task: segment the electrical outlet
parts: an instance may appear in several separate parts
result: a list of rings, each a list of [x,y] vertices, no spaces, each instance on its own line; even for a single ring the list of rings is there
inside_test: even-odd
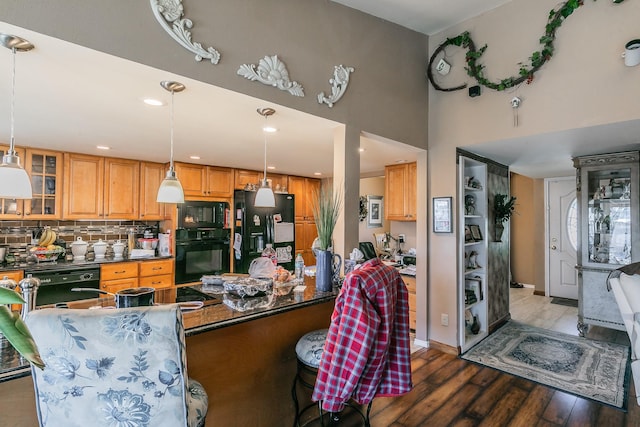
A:
[[[398,238],[399,243],[405,243],[406,239],[405,238],[405,234],[400,234],[399,233]]]
[[[444,326],[448,326],[449,324],[449,318],[448,314],[442,313],[441,316],[441,325]]]

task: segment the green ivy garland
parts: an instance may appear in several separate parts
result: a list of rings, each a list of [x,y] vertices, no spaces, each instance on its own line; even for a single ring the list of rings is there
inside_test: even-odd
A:
[[[474,78],[481,85],[499,91],[511,88],[524,82],[528,84],[533,81],[535,73],[554,55],[554,42],[557,30],[567,18],[579,7],[583,5],[583,0],[568,0],[557,8],[550,11],[544,34],[540,39],[541,49],[535,52],[529,57],[530,61],[528,65],[521,64],[517,77],[508,77],[496,82],[488,80],[484,74],[484,65],[477,63],[487,48],[486,43],[481,49],[477,49],[467,30],[456,37],[446,39],[435,51],[430,58],[427,74],[429,80],[436,90],[449,92],[463,89],[468,86],[465,84],[450,88],[443,88],[433,79],[432,67],[437,55],[450,45],[466,48],[468,50],[465,58],[467,65],[465,69],[468,75]],[[625,0],[613,0],[614,3],[621,3]]]

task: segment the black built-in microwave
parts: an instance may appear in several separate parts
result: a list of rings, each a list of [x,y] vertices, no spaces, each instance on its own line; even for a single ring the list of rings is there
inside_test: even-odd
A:
[[[230,228],[230,216],[229,203],[224,202],[188,201],[183,204],[178,204],[178,229],[209,228],[227,229]]]

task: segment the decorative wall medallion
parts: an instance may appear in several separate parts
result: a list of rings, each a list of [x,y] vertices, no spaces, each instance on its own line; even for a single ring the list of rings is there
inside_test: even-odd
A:
[[[304,97],[304,88],[298,83],[289,79],[289,74],[284,63],[278,59],[277,55],[267,56],[260,60],[256,70],[256,64],[242,64],[236,73],[252,81],[258,81],[266,85],[270,85],[279,89],[286,91],[295,96]]]
[[[354,67],[346,67],[342,65],[334,66],[334,71],[333,78],[329,79],[329,83],[332,85],[331,94],[329,97],[325,96],[324,92],[318,93],[318,103],[326,103],[330,108],[342,97],[346,90],[349,82],[350,73],[354,71]]]
[[[195,60],[198,62],[205,58],[210,59],[212,64],[218,64],[221,54],[214,48],[210,46],[206,51],[200,43],[191,41],[191,32],[189,31],[193,26],[193,22],[187,18],[182,18],[184,15],[182,0],[150,0],[152,10],[157,20],[169,35],[185,48],[195,54]]]

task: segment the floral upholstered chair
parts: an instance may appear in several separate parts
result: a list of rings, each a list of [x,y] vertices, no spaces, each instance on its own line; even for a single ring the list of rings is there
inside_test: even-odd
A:
[[[204,426],[208,403],[206,392],[198,382],[187,377],[185,342],[181,311],[177,305],[115,309],[78,310],[64,309],[44,309],[31,312],[26,320],[46,365],[44,370],[32,368],[38,417],[41,427],[65,426],[145,427]]]

